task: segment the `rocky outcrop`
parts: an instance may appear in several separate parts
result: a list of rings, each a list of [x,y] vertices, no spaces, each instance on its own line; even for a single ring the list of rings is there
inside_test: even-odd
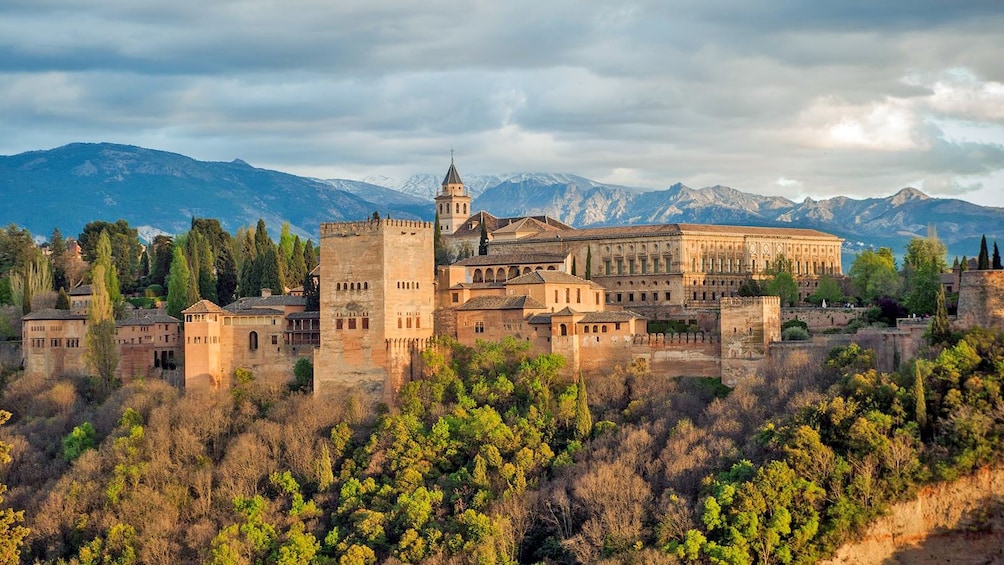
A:
[[[972,475],[953,482],[936,484],[923,488],[914,500],[894,505],[888,514],[870,527],[862,538],[839,549],[831,560],[824,562],[829,565],[859,565],[901,563],[947,563],[960,564],[1004,563],[1004,525],[1001,513],[994,510],[1004,504],[1004,469],[989,469],[985,468]]]

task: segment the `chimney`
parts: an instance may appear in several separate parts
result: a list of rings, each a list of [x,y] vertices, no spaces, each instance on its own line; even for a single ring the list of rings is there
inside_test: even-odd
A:
[[[272,289],[270,288],[262,288],[261,291],[261,296],[262,298],[266,298],[271,297],[272,293]]]

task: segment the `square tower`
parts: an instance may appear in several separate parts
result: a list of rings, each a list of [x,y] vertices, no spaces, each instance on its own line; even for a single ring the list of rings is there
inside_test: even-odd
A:
[[[434,291],[433,224],[429,222],[375,218],[367,221],[322,224],[320,246],[320,345],[314,356],[314,394],[321,396],[338,396],[356,394],[371,402],[379,401],[390,402],[401,384],[412,377],[412,360],[433,335]]]

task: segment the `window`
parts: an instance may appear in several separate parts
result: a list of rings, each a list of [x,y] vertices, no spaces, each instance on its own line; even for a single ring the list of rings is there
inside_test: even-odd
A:
[[[452,292],[452,302],[455,303],[459,303],[459,294],[458,292],[454,292],[453,294]]]
[[[671,293],[669,292],[665,292],[665,299],[666,301],[670,301],[671,299]]]
[[[420,329],[420,317],[416,317],[415,320],[415,327],[416,329]]]
[[[257,332],[253,331],[249,333],[249,350],[254,351],[258,349],[258,336]]]
[[[581,289],[577,289],[576,294],[576,303],[581,303]]]
[[[621,328],[621,323],[615,323],[615,330],[620,330]]]
[[[412,318],[410,317],[409,316],[406,320],[406,326],[408,329],[412,328]]]
[[[565,301],[566,303],[570,303],[570,288],[566,288],[565,291]]]
[[[584,333],[586,333],[586,334],[590,333],[590,329],[589,325],[585,325],[584,328]]]
[[[336,320],[336,330],[342,330],[343,328],[343,319],[339,318],[337,319]]]
[[[357,323],[356,318],[352,317],[354,318],[348,318],[348,330],[352,330],[356,329],[357,325]]]
[[[273,345],[277,345],[278,343],[278,336],[276,335],[272,335],[271,338],[271,344]]]
[[[484,321],[476,321],[474,325],[474,332],[477,333],[481,333],[483,334],[485,330],[484,325]]]
[[[397,325],[398,329],[402,329],[403,327],[403,323],[402,318],[399,317],[397,321]]]
[[[607,327],[606,325],[602,325],[601,328],[601,333],[607,333]]]
[[[560,324],[560,335],[563,336],[567,336],[568,332],[566,324]]]
[[[609,260],[605,261],[604,262],[604,270],[606,275],[611,275],[611,263]]]
[[[361,319],[361,326],[363,330],[365,330],[369,329],[369,319],[365,317]]]

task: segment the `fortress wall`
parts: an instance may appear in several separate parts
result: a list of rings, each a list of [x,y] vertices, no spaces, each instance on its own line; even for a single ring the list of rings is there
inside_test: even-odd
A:
[[[820,331],[830,328],[843,327],[852,321],[865,315],[867,309],[861,308],[828,308],[782,308],[780,315],[782,324],[796,319],[806,323],[810,331]]]
[[[971,328],[976,326],[999,330],[1004,330],[1004,269],[993,271],[968,271],[961,273],[958,306],[957,325],[962,328]]]

